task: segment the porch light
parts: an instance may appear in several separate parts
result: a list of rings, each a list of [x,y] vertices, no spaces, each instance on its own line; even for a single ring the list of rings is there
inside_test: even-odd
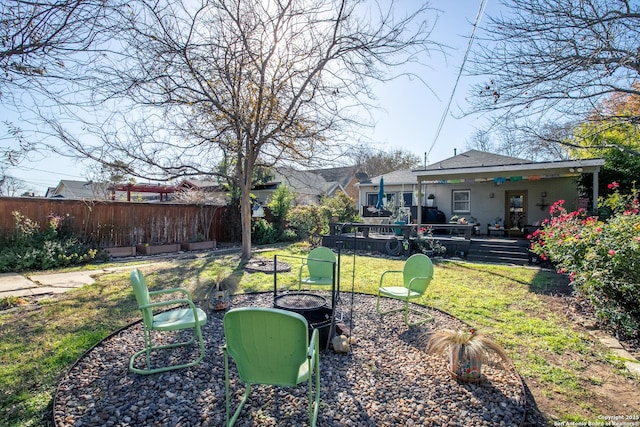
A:
[[[578,167],[576,168],[571,168],[568,170],[572,173],[576,172],[580,173],[583,172],[583,168],[582,167]]]

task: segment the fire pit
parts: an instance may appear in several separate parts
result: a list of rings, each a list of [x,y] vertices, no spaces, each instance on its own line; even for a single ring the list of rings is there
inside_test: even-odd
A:
[[[294,311],[302,314],[306,312],[315,310],[327,305],[326,298],[319,295],[297,292],[299,293],[288,293],[275,297],[274,302],[274,307]]]
[[[327,305],[327,301],[325,297],[319,295],[308,293],[297,292],[295,293],[287,293],[274,297],[274,307],[277,308],[294,312],[301,314],[307,321],[309,325],[309,329],[318,329],[319,334],[320,346],[325,348],[329,338],[332,316],[332,308]]]

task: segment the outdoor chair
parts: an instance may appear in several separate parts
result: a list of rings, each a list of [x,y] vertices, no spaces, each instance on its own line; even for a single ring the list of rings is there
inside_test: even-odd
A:
[[[234,425],[251,392],[252,385],[259,384],[293,387],[305,381],[308,383],[308,412],[310,425],[315,426],[318,414],[320,394],[319,338],[317,329],[313,329],[310,342],[308,325],[306,319],[298,313],[272,308],[243,307],[230,310],[224,317],[223,322],[226,342],[223,348],[225,372],[226,424],[229,427]],[[229,356],[234,359],[240,380],[245,384],[245,392],[239,405],[230,420],[230,389]],[[315,374],[315,388],[312,378]]]
[[[312,250],[309,254],[307,259],[303,261],[299,269],[298,286],[298,291],[303,284],[316,286],[321,285],[332,285],[335,273],[334,268],[336,261],[336,255],[332,250],[326,247],[319,247]],[[309,274],[303,277],[305,272]]]
[[[183,288],[178,288],[154,291],[149,291],[144,276],[139,270],[135,269],[131,273],[130,278],[138,305],[142,315],[144,338],[144,349],[136,352],[130,357],[129,370],[139,374],[152,374],[196,365],[203,359],[205,348],[201,330],[201,326],[206,324],[207,316],[205,312],[194,305],[190,292]],[[197,340],[199,347],[199,356],[193,361],[187,363],[151,368],[151,351],[161,350],[192,345]],[[192,338],[188,341],[162,345],[154,346],[152,338],[153,331],[175,331],[184,329],[194,329]],[[182,298],[156,302],[152,302],[152,297],[173,293],[182,293]],[[143,354],[145,355],[145,368],[139,368],[135,367],[135,360]],[[177,304],[184,306],[154,314],[154,310]]]
[[[376,309],[379,314],[384,315],[402,311],[404,312],[404,321],[407,326],[415,326],[429,321],[434,318],[430,315],[422,311],[410,308],[409,304],[411,300],[420,299],[424,294],[433,276],[433,265],[429,257],[423,254],[415,254],[408,258],[405,263],[403,270],[387,270],[381,274],[377,297]],[[404,301],[404,307],[384,312],[380,312],[380,295]],[[383,286],[394,275],[402,274],[402,281],[400,285],[392,286]],[[424,317],[419,321],[410,324],[408,319],[409,311]]]

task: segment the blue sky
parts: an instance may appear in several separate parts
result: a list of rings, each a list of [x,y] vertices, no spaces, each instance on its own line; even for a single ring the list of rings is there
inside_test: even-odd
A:
[[[429,164],[452,156],[456,148],[459,153],[466,150],[466,146],[475,129],[483,127],[483,117],[473,116],[461,119],[451,115],[466,107],[465,101],[471,80],[462,73],[451,108],[437,141],[435,137],[438,125],[444,113],[466,50],[469,36],[480,5],[480,0],[432,0],[431,5],[441,13],[432,35],[434,41],[450,46],[447,58],[436,52],[428,61],[429,68],[420,67],[420,75],[429,87],[417,80],[404,77],[391,82],[374,85],[380,111],[374,113],[376,124],[374,129],[364,132],[374,143],[376,147],[385,150],[396,148],[410,151],[424,161],[425,152],[429,152],[427,160]],[[24,162],[20,167],[9,169],[9,174],[25,181],[30,189],[38,195],[44,195],[47,186],[55,186],[61,179],[86,180],[88,166],[75,160],[50,155],[44,158],[37,156],[30,162]],[[498,5],[497,0],[492,0],[496,3],[488,3],[486,13],[490,14]],[[487,22],[484,16],[481,23]]]
[[[453,1],[433,0],[431,6],[442,11],[432,35],[433,40],[451,47],[446,58],[436,52],[429,61],[430,69],[422,69],[421,76],[430,87],[426,87],[421,82],[402,79],[380,86],[376,92],[380,98],[380,104],[385,110],[376,115],[378,122],[371,138],[386,148],[393,147],[407,150],[415,154],[424,162],[424,154],[428,153],[427,164],[434,163],[454,155],[454,148],[459,153],[466,151],[466,146],[476,129],[484,127],[483,117],[473,116],[461,118],[460,110],[467,110],[466,100],[472,79],[463,72],[455,92],[454,97],[440,133],[436,139],[438,126],[443,116],[447,111],[447,104],[452,94],[472,30],[472,26],[480,6],[480,1],[462,0]],[[487,3],[485,14],[490,13],[500,5],[494,0],[493,8],[491,2]],[[480,25],[486,22],[486,16],[482,16]]]

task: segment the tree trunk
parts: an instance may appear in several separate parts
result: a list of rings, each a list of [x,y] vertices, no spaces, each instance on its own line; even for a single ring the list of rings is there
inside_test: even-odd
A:
[[[241,256],[242,260],[249,260],[251,257],[252,242],[251,241],[251,209],[250,188],[243,188],[242,192],[241,203],[242,248],[242,252]],[[242,187],[247,187],[244,183]]]
[[[241,184],[241,204],[240,208],[241,212],[242,252],[241,259],[246,261],[251,258],[251,201],[252,175],[254,162],[252,160],[255,155],[254,148],[248,138],[244,144],[245,148],[244,152],[239,153],[241,159],[239,163],[242,167],[238,172]]]

